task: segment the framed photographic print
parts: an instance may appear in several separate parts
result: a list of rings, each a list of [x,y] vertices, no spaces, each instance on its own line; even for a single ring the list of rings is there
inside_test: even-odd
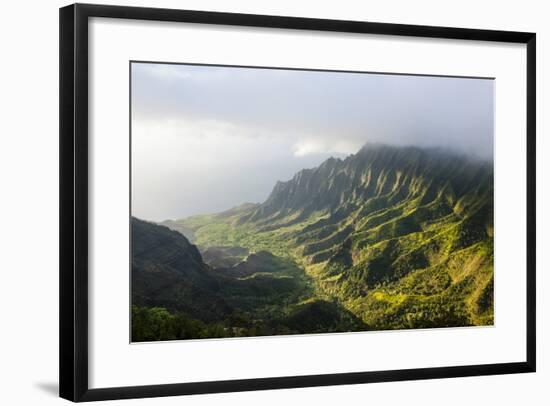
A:
[[[535,34],[530,33],[210,12],[76,4],[60,9],[60,396],[73,401],[84,401],[529,372],[535,372]]]

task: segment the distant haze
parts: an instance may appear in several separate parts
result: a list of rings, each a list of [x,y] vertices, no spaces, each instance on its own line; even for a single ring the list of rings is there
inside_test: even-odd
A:
[[[298,170],[316,166],[331,156],[343,157],[356,152],[366,143],[449,148],[482,159],[492,159],[493,147],[494,81],[489,79],[451,78],[419,76],[323,72],[179,65],[132,63],[132,214],[143,219],[160,220],[221,211],[246,202],[262,202],[267,198],[277,180],[289,180]]]

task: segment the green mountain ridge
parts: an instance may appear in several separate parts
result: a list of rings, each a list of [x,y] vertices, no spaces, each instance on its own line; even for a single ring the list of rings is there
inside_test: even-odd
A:
[[[266,263],[241,265],[243,257],[223,253],[231,248],[248,252],[248,256],[265,252],[294,266],[304,274],[312,287],[309,300],[332,303],[351,317],[353,328],[366,329],[426,328],[493,324],[493,164],[439,149],[367,145],[357,153],[344,159],[328,159],[318,167],[300,171],[289,181],[277,183],[263,204],[246,204],[219,214],[196,216],[174,221],[166,226],[192,231],[193,241],[206,256],[213,255],[215,265],[225,265],[231,269],[226,275],[240,276],[261,274]],[[310,312],[331,313],[324,307],[310,306]],[[223,275],[223,266],[212,272]]]

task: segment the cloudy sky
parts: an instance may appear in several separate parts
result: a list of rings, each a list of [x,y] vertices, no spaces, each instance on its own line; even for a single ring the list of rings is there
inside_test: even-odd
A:
[[[132,215],[145,219],[160,220],[221,211],[245,202],[263,202],[277,180],[289,180],[297,170],[316,166],[329,157],[342,157],[354,153],[368,142],[404,145],[449,147],[484,158],[492,158],[493,144],[494,80],[479,79],[261,69],[160,64],[132,63]]]

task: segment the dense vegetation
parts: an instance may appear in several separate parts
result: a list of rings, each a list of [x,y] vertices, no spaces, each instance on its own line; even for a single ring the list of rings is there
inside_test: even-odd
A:
[[[134,341],[230,336],[236,336],[480,325],[493,324],[493,169],[491,164],[440,150],[369,145],[344,160],[331,158],[317,168],[300,171],[290,181],[277,183],[268,199],[263,204],[246,204],[218,214],[198,216],[164,223],[165,227],[132,219],[133,274],[133,337]]]

